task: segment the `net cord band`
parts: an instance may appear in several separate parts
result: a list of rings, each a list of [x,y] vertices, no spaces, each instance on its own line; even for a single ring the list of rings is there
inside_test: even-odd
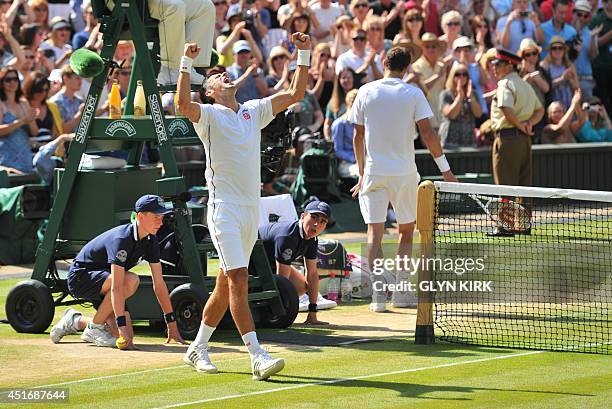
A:
[[[530,187],[483,184],[442,182],[436,181],[435,186],[438,191],[447,193],[468,194],[493,195],[521,197],[584,200],[602,202],[612,202],[612,192],[554,188]]]

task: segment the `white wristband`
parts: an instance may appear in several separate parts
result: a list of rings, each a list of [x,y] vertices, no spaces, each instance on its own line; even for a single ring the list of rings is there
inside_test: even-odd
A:
[[[310,62],[311,52],[310,50],[305,50],[299,49],[297,55],[297,65],[300,66],[310,66]]]
[[[180,72],[190,74],[193,62],[193,59],[187,56],[182,56],[179,70]]]
[[[434,159],[441,173],[442,173],[446,172],[450,170],[450,166],[444,154],[439,157],[435,158]]]

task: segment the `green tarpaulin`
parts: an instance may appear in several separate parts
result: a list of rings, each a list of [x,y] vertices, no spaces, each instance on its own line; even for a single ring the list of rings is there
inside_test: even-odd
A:
[[[34,261],[36,249],[38,245],[38,240],[37,233],[39,226],[39,221],[35,220],[27,220],[22,217],[20,200],[24,187],[23,185],[11,188],[0,188],[0,265],[30,263]]]

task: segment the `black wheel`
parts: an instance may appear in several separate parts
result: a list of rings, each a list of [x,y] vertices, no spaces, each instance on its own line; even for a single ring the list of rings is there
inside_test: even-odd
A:
[[[299,311],[299,298],[296,290],[292,283],[285,277],[275,274],[273,277],[279,292],[282,303],[285,310],[285,316],[274,316],[271,311],[268,311],[267,317],[263,317],[264,322],[267,322],[267,326],[273,328],[288,328],[295,320]]]
[[[37,280],[28,280],[19,283],[10,290],[6,300],[6,310],[7,318],[10,324],[17,332],[24,333],[43,333],[49,326],[53,319],[55,310],[54,301],[52,297],[50,289],[43,283]]]
[[[182,338],[188,340],[193,340],[197,335],[202,319],[203,308],[208,298],[208,292],[200,285],[192,283],[186,283],[175,288],[171,293],[170,298],[177,320],[177,325]]]

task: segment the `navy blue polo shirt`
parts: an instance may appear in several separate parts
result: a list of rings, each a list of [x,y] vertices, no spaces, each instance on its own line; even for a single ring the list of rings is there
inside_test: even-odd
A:
[[[160,260],[160,252],[158,240],[155,236],[149,235],[141,240],[138,240],[136,225],[135,223],[122,225],[111,229],[99,235],[86,244],[78,254],[74,260],[75,266],[92,270],[105,270],[110,271],[111,264],[115,264],[125,268],[126,271],[137,265],[142,258],[150,263],[158,263]]]
[[[303,230],[300,226],[299,220],[291,222],[278,222],[265,224],[259,228],[259,238],[264,241],[264,245],[270,258],[272,253],[275,260],[282,264],[287,265],[301,256],[303,256],[307,259],[316,260],[317,256],[318,241],[316,237],[311,239],[305,239]],[[275,263],[271,261],[272,267],[275,268]],[[273,244],[273,252],[272,249],[272,242]]]

